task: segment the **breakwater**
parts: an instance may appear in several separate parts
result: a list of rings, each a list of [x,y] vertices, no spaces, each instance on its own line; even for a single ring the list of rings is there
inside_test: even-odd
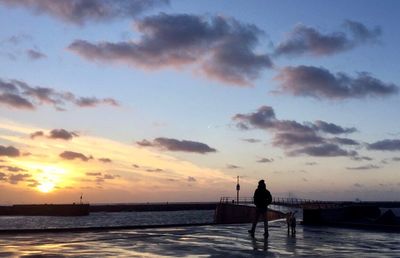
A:
[[[94,204],[89,207],[90,212],[129,212],[136,211],[134,212],[155,211],[170,211],[193,210],[213,210],[217,207],[217,203],[145,203],[143,204]]]
[[[0,215],[3,216],[84,216],[89,215],[89,204],[29,204],[27,205],[0,206]]]

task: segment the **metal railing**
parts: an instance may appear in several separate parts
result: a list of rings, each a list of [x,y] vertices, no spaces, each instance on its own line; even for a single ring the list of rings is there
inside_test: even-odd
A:
[[[326,208],[343,206],[346,203],[342,202],[325,201],[297,198],[289,198],[277,197],[273,197],[271,205],[276,205],[294,207],[303,208],[307,207],[308,208]],[[237,197],[221,197],[220,199],[220,203],[244,204],[253,204],[253,197],[240,197],[237,201]]]

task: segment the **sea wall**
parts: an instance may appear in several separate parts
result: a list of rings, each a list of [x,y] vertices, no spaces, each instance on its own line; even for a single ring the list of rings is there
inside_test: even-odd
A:
[[[241,205],[226,203],[221,203],[217,205],[214,218],[215,222],[219,224],[242,223],[248,223],[252,222],[252,221],[255,216],[256,212],[256,208],[252,206]],[[268,219],[269,221],[283,218],[285,215],[281,212],[269,209],[267,213]],[[262,218],[259,219],[262,220]]]

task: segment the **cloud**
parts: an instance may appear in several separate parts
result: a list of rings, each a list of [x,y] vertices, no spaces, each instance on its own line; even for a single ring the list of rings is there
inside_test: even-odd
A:
[[[87,172],[86,175],[89,176],[100,176],[103,174],[100,172]]]
[[[99,158],[98,160],[104,163],[110,163],[113,161],[111,159],[107,158]]]
[[[382,168],[376,165],[369,164],[369,165],[354,167],[348,167],[345,169],[352,170],[364,170],[377,169]]]
[[[378,141],[374,143],[368,144],[367,147],[370,150],[389,151],[400,151],[400,140],[398,139],[386,139],[384,140]]]
[[[262,158],[256,161],[259,163],[268,163],[273,162],[273,159],[267,158]]]
[[[361,188],[365,186],[364,185],[357,183],[353,184],[354,188],[355,187]]]
[[[370,157],[366,156],[355,156],[350,158],[353,160],[358,161],[365,161],[363,160],[368,161],[374,160]]]
[[[212,148],[206,144],[199,142],[184,140],[180,140],[168,138],[160,137],[155,139],[151,142],[145,139],[136,143],[140,146],[147,147],[155,147],[159,148],[163,150],[174,151],[188,152],[204,154],[210,152],[216,152],[217,150],[213,148]]]
[[[400,157],[394,157],[393,156],[392,161],[399,162],[400,161]]]
[[[227,164],[226,167],[228,169],[241,169],[241,167],[236,165],[231,164]]]
[[[47,58],[47,56],[39,51],[32,49],[28,49],[26,52],[27,55],[29,59],[34,60],[38,60],[40,59]]]
[[[13,175],[9,175],[8,180],[10,184],[17,184],[22,181],[25,181],[26,179],[31,177],[31,175],[29,174],[11,174]]]
[[[7,179],[6,174],[1,172],[0,173],[0,181],[6,181]]]
[[[52,139],[57,139],[70,140],[74,137],[78,137],[78,134],[75,132],[71,132],[67,131],[64,129],[54,129],[50,131],[50,135],[48,137]]]
[[[348,31],[340,31],[324,34],[311,27],[306,26],[302,24],[297,25],[289,34],[288,32],[286,39],[278,44],[275,50],[275,55],[282,56],[282,55],[295,56],[307,54],[315,56],[322,56],[331,55],[352,49],[363,44],[377,41],[381,35],[381,30],[378,26],[372,29],[367,28],[364,24],[357,22],[348,20],[344,22],[344,28]]]
[[[184,14],[172,15],[163,13],[148,17],[136,22],[136,28],[143,35],[139,41],[109,42],[93,43],[82,40],[76,40],[68,46],[69,50],[90,61],[109,63],[122,63],[141,68],[153,70],[168,67],[178,68],[191,66],[196,72],[200,72],[208,77],[230,84],[245,86],[250,85],[252,81],[258,78],[260,73],[263,69],[272,67],[272,62],[267,54],[259,54],[254,50],[259,42],[259,36],[264,33],[254,25],[244,24],[234,19],[220,16],[207,18],[200,16]]]
[[[90,156],[88,157],[84,155],[81,153],[70,151],[63,151],[59,156],[64,159],[70,160],[79,159],[86,162],[87,161],[93,158]]]
[[[23,7],[35,14],[46,14],[65,22],[78,25],[82,25],[88,22],[104,22],[119,18],[133,18],[145,11],[153,8],[159,5],[165,5],[169,4],[169,0],[86,0],[71,0],[65,1],[43,0],[0,0],[0,4],[12,7]]]
[[[12,166],[8,166],[0,165],[0,169],[3,169],[9,172],[24,172],[27,170],[18,167]]]
[[[352,145],[357,146],[355,145],[360,145],[360,143],[352,139],[346,138],[335,137],[330,140],[334,143],[336,143],[342,145]]]
[[[145,170],[148,172],[155,173],[165,172],[163,171],[165,170],[158,168],[150,168]]]
[[[274,78],[280,82],[280,93],[290,94],[296,96],[310,97],[318,99],[342,99],[355,98],[378,97],[390,96],[398,93],[399,87],[392,83],[385,83],[365,72],[358,73],[356,77],[352,77],[344,73],[333,74],[328,70],[322,67],[306,66],[299,66],[295,67],[286,67],[280,70],[279,74]]]
[[[24,109],[33,110],[40,105],[48,105],[53,106],[56,110],[63,111],[66,103],[73,104],[80,107],[94,107],[100,105],[118,106],[118,102],[111,98],[98,99],[96,98],[76,97],[73,93],[58,91],[52,88],[37,86],[32,86],[22,81],[16,80],[11,80],[7,81],[0,79],[0,104],[17,109]]]
[[[196,178],[192,177],[193,176],[188,176],[188,180],[187,178],[188,182],[196,182],[197,181]]]
[[[248,139],[243,139],[241,140],[249,143],[257,143],[261,142],[261,140],[252,138],[246,138]]]
[[[20,156],[20,151],[16,148],[12,146],[5,147],[5,146],[0,145],[0,156],[16,157]]]
[[[119,175],[105,174],[103,178],[106,180],[111,180],[116,178],[120,176]]]
[[[249,114],[236,114],[233,118],[233,120],[239,121],[237,125],[241,129],[248,130],[250,125],[251,126],[255,128],[265,129],[273,127],[274,123],[276,119],[275,117],[275,113],[272,107],[268,106],[261,106],[257,111]]]
[[[70,140],[74,137],[78,137],[80,135],[76,132],[70,131],[68,131],[64,129],[52,129],[47,136],[45,134],[43,131],[37,131],[33,133],[30,134],[30,138],[33,139],[37,138],[38,137],[47,137],[47,138],[51,139],[55,139]]]
[[[357,131],[357,129],[353,127],[351,128],[344,128],[340,126],[333,123],[328,123],[324,121],[318,120],[316,122],[315,120],[314,126],[316,129],[326,133],[335,134],[345,134],[352,133]]]
[[[336,156],[347,156],[352,157],[358,154],[354,151],[349,151],[340,147],[340,145],[345,145],[349,146],[356,145],[352,139],[344,138],[329,138],[324,134],[338,134],[355,132],[357,128],[347,128],[331,123],[318,120],[314,123],[308,122],[302,124],[292,120],[280,120],[276,118],[273,108],[269,106],[262,106],[253,113],[243,114],[237,114],[232,118],[237,124],[238,128],[245,130],[256,129],[262,129],[273,133],[272,141],[273,145],[285,149],[288,155],[301,155],[305,154],[311,156],[325,156],[329,157]]]
[[[349,156],[351,157],[357,155],[357,153],[358,152],[345,150],[334,144],[320,144],[322,145],[310,146],[309,146],[295,150],[289,152],[289,155],[295,156],[302,155],[306,155],[320,157],[330,157],[345,156]]]
[[[100,104],[104,104],[112,106],[119,106],[118,102],[112,98],[98,99],[94,97],[89,98],[87,97],[79,97],[81,98],[77,98],[74,102],[77,106],[84,107],[94,107]]]
[[[305,165],[310,166],[314,166],[318,164],[317,162],[306,162]]]

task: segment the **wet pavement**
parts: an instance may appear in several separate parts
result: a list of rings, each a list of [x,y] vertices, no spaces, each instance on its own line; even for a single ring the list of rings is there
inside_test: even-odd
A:
[[[165,256],[174,257],[288,257],[388,257],[400,257],[400,234],[373,231],[320,227],[304,227],[298,224],[296,236],[287,235],[286,226],[283,221],[270,222],[270,235],[269,239],[264,239],[262,224],[258,225],[255,240],[250,237],[247,232],[251,224],[197,226],[174,228],[160,228],[78,233],[45,233],[0,235],[0,257],[69,257],[73,256],[86,257],[159,257]]]

